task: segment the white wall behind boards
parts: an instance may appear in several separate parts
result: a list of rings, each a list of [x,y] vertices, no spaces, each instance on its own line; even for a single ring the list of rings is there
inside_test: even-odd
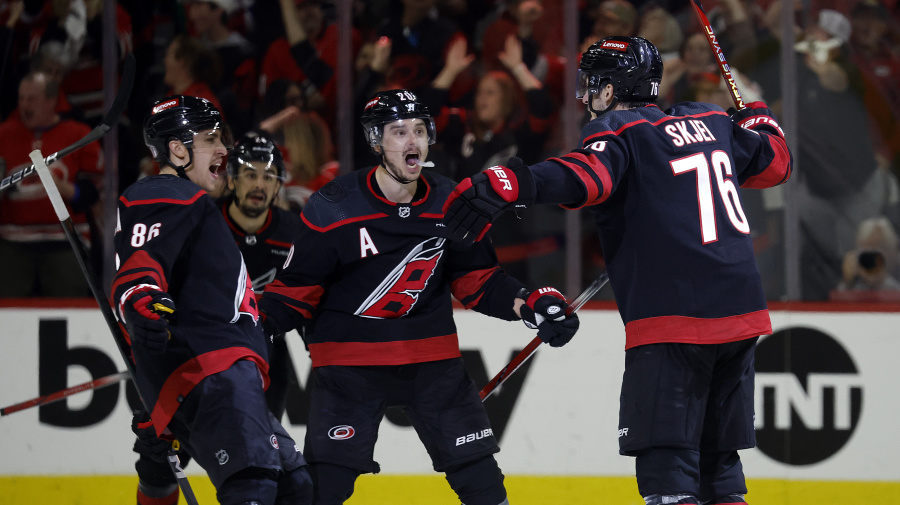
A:
[[[774,335],[761,339],[757,359],[757,427],[759,448],[743,452],[746,474],[752,478],[791,478],[807,480],[900,480],[900,437],[895,427],[900,419],[900,396],[894,390],[900,382],[900,313],[772,312]],[[631,475],[634,463],[617,452],[617,409],[624,354],[624,330],[617,312],[601,310],[582,310],[580,331],[569,345],[557,349],[541,346],[529,364],[518,371],[505,387],[485,402],[502,449],[498,457],[505,474],[582,475]],[[115,386],[92,393],[80,393],[56,404],[14,413],[0,419],[0,475],[131,474],[133,467],[131,413],[123,386]],[[0,408],[51,392],[125,369],[98,309],[16,309],[0,308]],[[508,323],[463,310],[457,312],[461,346],[472,376],[479,386],[496,373],[535,335],[520,323]],[[383,473],[430,473],[431,464],[417,437],[400,413],[391,412],[383,423],[376,452]],[[299,442],[303,438],[309,362],[298,336],[289,336],[299,385],[293,389],[285,425]],[[189,474],[198,472],[196,465],[189,466]]]

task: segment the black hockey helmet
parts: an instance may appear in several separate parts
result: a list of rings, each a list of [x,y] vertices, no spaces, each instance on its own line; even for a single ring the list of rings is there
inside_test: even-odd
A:
[[[240,166],[247,166],[256,169],[250,162],[260,162],[265,164],[264,171],[272,170],[280,181],[284,181],[286,176],[283,155],[278,147],[271,139],[265,136],[249,133],[237,142],[229,155],[227,166],[227,171],[230,176],[237,177],[240,173]]]
[[[428,108],[420,102],[415,94],[405,89],[394,89],[377,93],[367,102],[361,117],[361,121],[368,144],[373,147],[381,144],[383,133],[383,125],[405,119],[419,118],[424,120],[428,136],[428,145],[436,143],[436,138],[434,121]]]
[[[221,113],[210,101],[198,97],[182,95],[177,95],[164,98],[154,103],[148,116],[145,121],[143,130],[144,140],[155,160],[162,165],[166,164],[170,165],[168,143],[172,140],[179,140],[188,147],[191,154],[191,162],[193,162],[193,154],[190,150],[194,135],[199,131],[221,129],[222,141],[226,148],[231,149],[231,141],[230,132],[224,122]]]
[[[600,40],[591,45],[582,55],[576,81],[576,98],[580,99],[586,95],[598,94],[606,84],[612,84],[614,89],[614,97],[621,102],[655,102],[658,98],[660,82],[662,78],[663,66],[662,60],[657,49],[649,40],[639,37],[612,36]]]

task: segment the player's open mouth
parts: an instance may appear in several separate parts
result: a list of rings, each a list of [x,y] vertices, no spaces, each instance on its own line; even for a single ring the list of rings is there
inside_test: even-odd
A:
[[[417,153],[411,153],[406,155],[406,162],[407,166],[411,169],[414,167],[434,167],[434,163],[427,161],[420,161],[419,154]]]
[[[218,174],[222,161],[221,163],[221,160],[218,162],[210,165],[209,170],[214,178],[218,178]]]
[[[247,199],[258,203],[262,203],[265,202],[266,198],[266,194],[263,192],[252,192],[247,195]]]

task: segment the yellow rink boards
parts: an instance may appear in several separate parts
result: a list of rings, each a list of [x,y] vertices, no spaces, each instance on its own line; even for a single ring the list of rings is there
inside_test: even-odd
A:
[[[0,477],[0,504],[59,505],[129,505],[134,503],[136,478],[132,476],[103,476],[81,477],[75,476],[23,477]],[[746,498],[751,505],[803,505],[900,504],[900,482],[848,482],[757,479],[748,481],[749,494]],[[508,476],[506,482],[512,505],[587,504],[643,505],[632,477],[564,477]],[[441,475],[364,475],[357,482],[356,492],[346,505],[451,505],[459,503]],[[214,489],[206,477],[189,476],[200,505],[216,504]]]

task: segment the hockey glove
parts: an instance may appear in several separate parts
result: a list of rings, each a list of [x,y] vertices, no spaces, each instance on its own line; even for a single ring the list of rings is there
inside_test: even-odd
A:
[[[175,312],[175,306],[174,302],[168,293],[156,289],[149,285],[141,285],[129,291],[126,296],[122,306],[126,327],[133,344],[137,343],[154,353],[164,353],[171,337],[167,316]]]
[[[133,412],[132,430],[137,437],[133,447],[134,452],[155,462],[159,463],[166,464],[168,451],[171,446],[170,442],[160,439],[157,435],[149,415],[143,407]]]
[[[520,158],[510,158],[507,166],[495,166],[462,181],[452,192],[443,206],[443,223],[447,228],[451,239],[469,245],[483,238],[490,227],[492,222],[499,213],[512,208],[526,208],[535,201],[535,183],[529,167],[523,164]]]
[[[569,342],[579,328],[579,320],[576,313],[568,313],[569,306],[562,294],[553,287],[544,287],[530,293],[524,293],[521,297],[525,299],[525,304],[520,307],[520,314],[525,325],[529,328],[538,330],[538,336],[543,342],[547,343],[552,347],[560,347]]]
[[[784,133],[777,121],[777,118],[764,102],[760,101],[756,101],[745,105],[745,109],[737,110],[731,107],[727,112],[733,121],[743,128],[751,130],[764,130],[779,136],[784,140]]]

